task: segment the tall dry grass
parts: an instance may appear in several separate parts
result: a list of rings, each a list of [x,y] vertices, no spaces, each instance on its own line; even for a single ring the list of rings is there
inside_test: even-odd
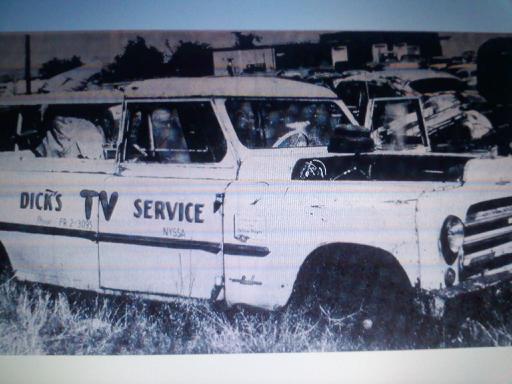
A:
[[[449,325],[424,319],[416,319],[412,333],[405,338],[384,342],[378,338],[351,335],[350,330],[327,316],[324,320],[312,320],[297,313],[286,312],[270,313],[255,313],[242,310],[227,312],[220,311],[203,302],[157,303],[139,300],[52,289],[35,285],[22,284],[12,280],[0,285],[0,354],[178,354],[215,353],[289,352],[330,351],[399,348],[426,348],[512,345],[512,312],[509,291],[503,296],[485,299],[477,312],[490,311],[483,317],[468,315],[462,307],[459,316],[453,316]]]

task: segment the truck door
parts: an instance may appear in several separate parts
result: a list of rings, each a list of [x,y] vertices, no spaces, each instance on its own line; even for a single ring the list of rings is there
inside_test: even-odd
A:
[[[125,138],[125,154],[117,176],[109,178],[105,186],[104,204],[112,208],[109,215],[99,217],[100,285],[106,289],[133,291],[151,294],[166,294],[209,299],[215,284],[223,275],[223,227],[222,206],[224,190],[236,171],[234,158],[227,149],[227,146],[210,100],[157,101],[134,100],[127,103]]]

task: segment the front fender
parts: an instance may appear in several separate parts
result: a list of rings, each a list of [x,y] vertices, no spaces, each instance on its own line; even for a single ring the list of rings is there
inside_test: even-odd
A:
[[[411,284],[415,283],[419,276],[418,248],[415,217],[418,189],[411,190],[410,183],[340,182],[325,181],[315,182],[292,181],[288,182],[260,183],[237,182],[230,185],[226,193],[224,223],[224,242],[243,244],[247,246],[263,246],[269,249],[269,254],[263,257],[244,255],[225,255],[225,299],[228,304],[241,303],[271,309],[285,305],[291,295],[296,278],[306,258],[322,246],[334,243],[371,247],[390,254],[402,268]]]

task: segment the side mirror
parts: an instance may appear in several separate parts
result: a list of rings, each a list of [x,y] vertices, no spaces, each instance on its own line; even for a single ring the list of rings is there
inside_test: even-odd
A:
[[[335,130],[329,141],[328,148],[328,152],[343,153],[349,153],[372,152],[375,145],[373,140],[371,139],[369,130],[363,127],[352,125],[343,125],[342,127],[335,129]]]

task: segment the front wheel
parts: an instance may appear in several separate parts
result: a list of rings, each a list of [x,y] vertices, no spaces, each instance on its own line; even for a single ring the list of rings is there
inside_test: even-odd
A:
[[[347,334],[353,337],[363,338],[368,347],[373,344],[387,348],[391,348],[408,343],[411,333],[411,320],[413,303],[411,291],[406,286],[401,284],[390,270],[378,264],[360,263],[346,263],[334,260],[324,260],[324,262],[315,265],[306,273],[302,273],[294,288],[290,306],[308,316],[314,318],[319,322],[341,333]]]

